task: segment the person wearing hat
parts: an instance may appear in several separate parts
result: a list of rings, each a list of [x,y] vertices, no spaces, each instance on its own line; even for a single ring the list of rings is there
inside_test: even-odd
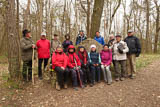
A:
[[[53,53],[52,58],[52,67],[55,72],[56,72],[57,80],[56,84],[56,88],[58,91],[62,88],[63,84],[65,89],[67,88],[67,81],[68,73],[66,69],[68,61],[68,57],[67,56],[63,51],[63,49],[61,45],[60,45],[55,49],[57,50]]]
[[[43,79],[42,74],[42,64],[44,60],[44,69],[45,69],[48,63],[48,59],[50,58],[50,41],[46,39],[46,33],[44,32],[42,32],[41,35],[40,41],[39,39],[36,44],[37,48],[38,56],[38,76],[41,81]]]
[[[105,43],[104,38],[101,36],[99,31],[96,31],[96,34],[94,40],[95,40],[102,45],[106,44]]]
[[[65,54],[67,52],[68,48],[69,45],[73,45],[73,43],[70,39],[70,35],[68,33],[67,35],[66,33],[65,38],[66,39],[62,44]]]
[[[127,54],[127,73],[129,78],[134,79],[136,75],[136,57],[140,57],[139,56],[141,52],[141,46],[140,41],[135,35],[134,37],[134,32],[132,30],[128,30],[128,35],[125,39],[124,41],[126,42],[129,49],[129,52]]]
[[[87,36],[85,35],[83,30],[80,30],[78,35],[76,39],[76,45],[80,44],[81,42],[87,39]]]
[[[37,48],[36,47],[33,41],[32,42],[30,31],[28,29],[24,29],[26,30],[23,30],[23,37],[20,41],[21,55],[23,62],[23,72],[22,70],[23,80],[26,81],[28,79],[30,82],[32,79],[32,60],[33,48]],[[27,75],[27,70],[28,72],[28,78]]]
[[[96,47],[93,43],[93,46],[92,44],[90,48],[91,50],[88,54],[89,59],[90,71],[91,69],[90,73],[91,77],[91,82],[90,86],[92,87],[95,83],[96,82],[100,82],[100,77],[101,71],[100,67],[101,61],[100,55],[97,51],[96,53]]]
[[[59,38],[57,34],[55,34],[52,36],[51,43],[51,47],[50,52],[51,50],[51,56],[52,54],[52,53],[56,51],[57,46],[61,45],[61,41],[60,43]]]
[[[114,69],[115,67],[115,71],[116,81],[122,80],[120,81],[123,81],[124,80],[126,75],[125,76],[126,72],[126,64],[127,56],[126,54],[129,50],[127,46],[126,42],[122,41],[121,37],[122,36],[118,34],[117,36],[116,34],[116,41],[113,46],[113,58],[115,65]]]

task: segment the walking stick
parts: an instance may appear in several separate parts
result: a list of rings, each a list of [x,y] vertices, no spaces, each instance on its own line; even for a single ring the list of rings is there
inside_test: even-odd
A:
[[[34,86],[34,49],[33,47],[32,59],[32,83]]]
[[[75,70],[77,71],[78,78],[80,83],[80,87],[83,88],[82,82],[80,76],[80,71],[79,70]],[[76,59],[74,59],[76,65],[76,69],[78,67],[77,64]]]

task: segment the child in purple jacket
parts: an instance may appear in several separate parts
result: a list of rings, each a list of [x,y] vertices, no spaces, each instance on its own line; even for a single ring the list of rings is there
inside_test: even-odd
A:
[[[110,50],[108,45],[106,43],[103,47],[103,49],[100,54],[101,58],[101,66],[104,78],[104,81],[109,85],[111,85],[112,81],[112,77],[110,69],[110,67],[112,60],[112,50]]]

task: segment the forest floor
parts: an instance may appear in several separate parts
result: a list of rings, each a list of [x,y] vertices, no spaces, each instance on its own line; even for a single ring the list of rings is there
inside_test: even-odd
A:
[[[7,71],[7,64],[3,63],[0,62],[0,69],[1,73],[0,82],[0,107],[160,107],[160,56],[158,55],[142,55],[137,61],[137,66],[138,70],[136,79],[130,80],[132,79],[127,79],[124,81],[114,82],[111,86],[107,85],[103,82],[99,83],[92,87],[88,86],[82,90],[80,87],[78,91],[74,91],[71,87],[67,89],[64,89],[60,91],[56,91],[49,83],[49,82],[45,80],[41,81],[37,79],[36,78],[36,82],[34,86],[30,83],[26,84],[23,84],[23,86],[17,86],[17,85],[10,82],[7,82],[7,75],[5,71]]]

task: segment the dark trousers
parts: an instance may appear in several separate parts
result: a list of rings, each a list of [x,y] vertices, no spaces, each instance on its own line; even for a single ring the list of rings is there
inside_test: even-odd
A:
[[[69,68],[68,70],[71,72],[72,76],[72,83],[73,87],[77,87],[78,85],[78,75],[76,70],[74,69]],[[83,74],[82,70],[77,71],[80,73],[80,78],[83,84]]]
[[[89,68],[86,64],[86,66],[82,66],[81,68],[83,72],[83,83],[86,84],[90,82],[90,75]]]
[[[45,69],[48,63],[48,58],[44,59],[38,59],[38,76],[41,77],[42,77],[42,64],[44,60],[44,69]]]
[[[55,67],[55,69],[54,69],[56,72],[57,80],[59,85],[61,86],[65,83],[67,83],[68,79],[68,74],[69,74],[68,70],[65,69],[64,71],[61,67]]]
[[[101,69],[100,66],[96,66],[92,65],[90,67],[91,72],[90,70],[91,75],[90,73],[91,77],[91,83],[94,83],[95,81],[99,82],[100,80]]]
[[[32,60],[29,61],[23,61],[23,69],[22,73],[24,81],[25,80],[27,80],[27,77],[29,81],[30,80],[32,80]],[[28,72],[28,77],[27,76],[27,70]]]
[[[120,78],[125,77],[126,71],[126,60],[118,60],[120,61],[116,60],[115,63],[115,71],[116,75],[115,73],[116,78]],[[121,67],[121,68],[120,69],[120,67]]]

